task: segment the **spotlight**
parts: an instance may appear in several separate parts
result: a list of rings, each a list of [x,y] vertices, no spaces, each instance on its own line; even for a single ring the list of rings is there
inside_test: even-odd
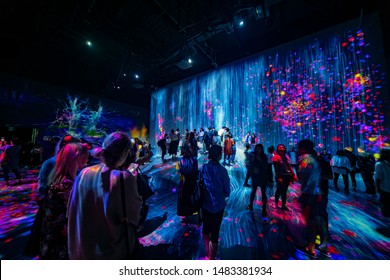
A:
[[[126,73],[124,73],[123,76],[126,77]]]
[[[179,68],[184,70],[185,69],[191,68],[192,66],[192,60],[188,59],[187,60],[185,59],[184,59],[179,62],[175,64],[179,67]]]
[[[233,21],[233,25],[237,28],[243,28],[245,26],[245,22],[246,16],[242,15],[235,15]]]
[[[88,40],[87,42],[86,40],[86,45],[90,47],[92,46],[92,42]]]
[[[136,74],[133,76],[137,79],[139,79],[139,75],[137,74]]]

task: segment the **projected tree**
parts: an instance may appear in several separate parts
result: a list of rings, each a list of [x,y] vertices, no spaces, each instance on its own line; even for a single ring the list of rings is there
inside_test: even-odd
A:
[[[68,133],[75,136],[82,137],[101,137],[105,135],[105,130],[98,126],[102,123],[104,111],[103,105],[99,104],[97,110],[93,110],[90,105],[88,99],[82,100],[78,97],[73,97],[68,95],[66,100],[62,102],[62,108],[58,109],[56,115],[56,119],[52,122],[51,127],[53,129],[57,129],[63,132]]]

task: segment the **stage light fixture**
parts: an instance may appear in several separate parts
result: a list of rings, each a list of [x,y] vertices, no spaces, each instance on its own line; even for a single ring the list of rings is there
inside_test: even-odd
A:
[[[188,60],[188,63],[192,64],[192,61],[190,57]]]
[[[88,40],[87,42],[86,40],[86,45],[90,47],[92,46],[92,42]]]
[[[240,15],[241,16],[234,16],[234,21],[233,25],[237,28],[243,28],[245,25],[245,17]]]
[[[139,79],[139,76],[140,75],[136,74],[134,75],[135,79]]]

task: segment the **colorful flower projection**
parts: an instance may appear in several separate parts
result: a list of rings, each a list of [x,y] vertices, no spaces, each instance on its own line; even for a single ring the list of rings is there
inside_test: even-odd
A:
[[[263,111],[259,117],[278,123],[283,132],[288,137],[289,145],[296,144],[300,139],[307,138],[312,139],[320,148],[325,144],[338,148],[348,145],[365,145],[376,150],[382,146],[385,139],[383,135],[385,129],[383,125],[384,121],[383,102],[379,96],[383,80],[378,65],[371,64],[370,55],[365,52],[364,32],[360,30],[354,35],[349,35],[346,41],[333,40],[333,48],[323,49],[318,41],[314,42],[311,47],[300,51],[289,52],[286,58],[282,59],[277,55],[269,58],[269,67],[262,69],[255,67],[249,68],[246,83],[255,90],[254,84],[258,83],[258,91]],[[283,63],[272,63],[273,59],[285,62]]]

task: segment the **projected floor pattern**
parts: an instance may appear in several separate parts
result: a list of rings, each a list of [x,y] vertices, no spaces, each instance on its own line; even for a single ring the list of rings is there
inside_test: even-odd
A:
[[[288,200],[289,213],[275,209],[271,189],[269,190],[268,217],[264,219],[261,214],[261,203],[260,190],[258,190],[254,211],[250,213],[246,208],[251,190],[242,186],[245,174],[245,169],[242,164],[243,155],[239,152],[237,164],[227,167],[231,180],[231,195],[222,223],[220,235],[220,244],[217,256],[223,259],[294,259],[303,260],[311,258],[301,249],[304,243],[304,226],[296,201],[299,195],[298,185],[290,186]],[[196,215],[192,216],[187,223],[183,223],[180,217],[176,215],[177,186],[179,178],[175,159],[163,165],[160,157],[156,156],[151,162],[143,167],[144,172],[151,176],[151,181],[157,193],[149,199],[150,210],[144,227],[140,233],[140,241],[144,246],[143,259],[203,259],[205,252],[201,236],[201,227],[196,225],[197,219]],[[330,181],[329,207],[330,239],[329,246],[331,258],[318,254],[318,259],[346,259],[350,260],[369,259],[390,259],[390,219],[382,216],[379,207],[378,196],[365,196],[363,183],[358,175],[357,191],[347,195],[333,191],[333,183]],[[5,186],[4,181],[0,181],[0,259],[29,259],[23,253],[37,208],[34,197],[38,170],[23,170],[23,184],[19,185],[11,182],[11,186]],[[199,155],[200,166],[207,160],[205,155]],[[339,183],[342,190],[342,179]]]

